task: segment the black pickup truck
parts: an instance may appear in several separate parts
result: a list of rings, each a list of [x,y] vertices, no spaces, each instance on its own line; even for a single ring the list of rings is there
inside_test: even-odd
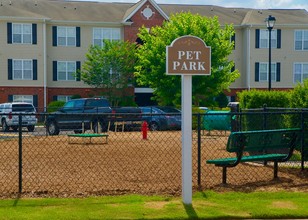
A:
[[[108,100],[104,98],[81,98],[79,99],[73,99],[65,103],[65,105],[57,111],[48,115],[45,122],[46,128],[49,135],[58,135],[61,130],[72,130],[76,133],[81,133],[87,130],[92,130],[95,132],[103,131],[103,132],[107,131],[108,127],[113,126],[113,123],[119,121],[141,121],[141,109],[137,107],[123,107],[111,108]]]

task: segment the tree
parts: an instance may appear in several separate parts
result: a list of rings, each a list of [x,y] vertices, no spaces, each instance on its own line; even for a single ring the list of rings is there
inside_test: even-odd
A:
[[[181,76],[168,76],[165,74],[166,70],[166,46],[169,46],[176,38],[187,35],[192,35],[201,38],[207,45],[211,47],[211,61],[212,65],[211,70],[211,76],[193,76],[193,101],[195,105],[199,105],[209,95],[213,96],[217,95],[224,90],[228,88],[231,83],[235,81],[239,76],[238,70],[231,72],[234,63],[227,58],[232,52],[234,45],[231,39],[234,33],[233,25],[227,25],[222,29],[217,17],[211,18],[204,17],[197,14],[194,15],[189,12],[187,13],[178,13],[171,16],[169,21],[164,22],[162,26],[153,27],[150,32],[144,27],[140,29],[139,37],[143,43],[137,49],[138,60],[135,69],[135,77],[139,85],[149,86],[154,89],[155,98],[160,104],[167,105],[175,105],[180,103],[181,91]]]
[[[303,83],[303,84],[298,83],[291,94],[290,104],[292,108],[308,108],[308,79],[305,79]]]
[[[222,108],[227,107],[227,106],[229,102],[228,98],[227,97],[224,93],[220,93],[215,99],[215,100],[220,108]]]
[[[91,45],[88,52],[86,55],[86,60],[82,66],[81,71],[81,80],[87,84],[92,86],[96,88],[101,88],[104,96],[109,99],[110,103],[115,106],[119,104],[120,101],[127,102],[126,98],[128,99],[133,97],[127,92],[126,88],[133,83],[133,75],[135,62],[136,58],[135,53],[135,44],[127,42],[119,41],[104,41],[104,47],[95,46]]]

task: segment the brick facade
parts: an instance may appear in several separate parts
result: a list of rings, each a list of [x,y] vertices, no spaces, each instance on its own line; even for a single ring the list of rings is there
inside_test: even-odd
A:
[[[4,103],[10,101],[9,98],[9,96],[14,95],[29,95],[36,96],[37,98],[37,106],[39,109],[43,109],[44,103],[44,88],[42,87],[13,87],[9,86],[11,87],[0,87],[0,103]]]
[[[139,28],[143,26],[147,27],[145,28],[150,28],[156,26],[161,26],[164,20],[165,20],[161,14],[148,2],[147,2],[132,16],[130,20],[133,22],[132,25],[124,27],[124,41],[129,40],[130,42],[134,42],[138,39],[137,33],[139,32]],[[153,11],[153,15],[148,19],[142,14],[142,11],[148,7]]]

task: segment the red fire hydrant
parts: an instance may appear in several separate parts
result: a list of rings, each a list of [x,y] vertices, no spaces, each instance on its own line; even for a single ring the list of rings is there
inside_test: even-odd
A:
[[[142,124],[141,131],[142,131],[143,139],[147,139],[148,125],[148,124],[145,120]]]

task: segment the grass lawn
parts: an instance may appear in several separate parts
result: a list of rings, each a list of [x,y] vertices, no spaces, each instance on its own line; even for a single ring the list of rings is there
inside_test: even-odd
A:
[[[192,205],[184,205],[181,198],[177,197],[129,195],[121,196],[112,196],[81,198],[27,198],[4,200],[0,200],[0,220],[18,219],[84,219],[153,219],[195,219],[199,218],[203,219],[250,218],[260,218],[264,219],[269,218],[273,219],[294,218],[308,218],[308,193],[290,192],[263,192],[245,193],[233,192],[219,193],[210,191],[194,193]]]

